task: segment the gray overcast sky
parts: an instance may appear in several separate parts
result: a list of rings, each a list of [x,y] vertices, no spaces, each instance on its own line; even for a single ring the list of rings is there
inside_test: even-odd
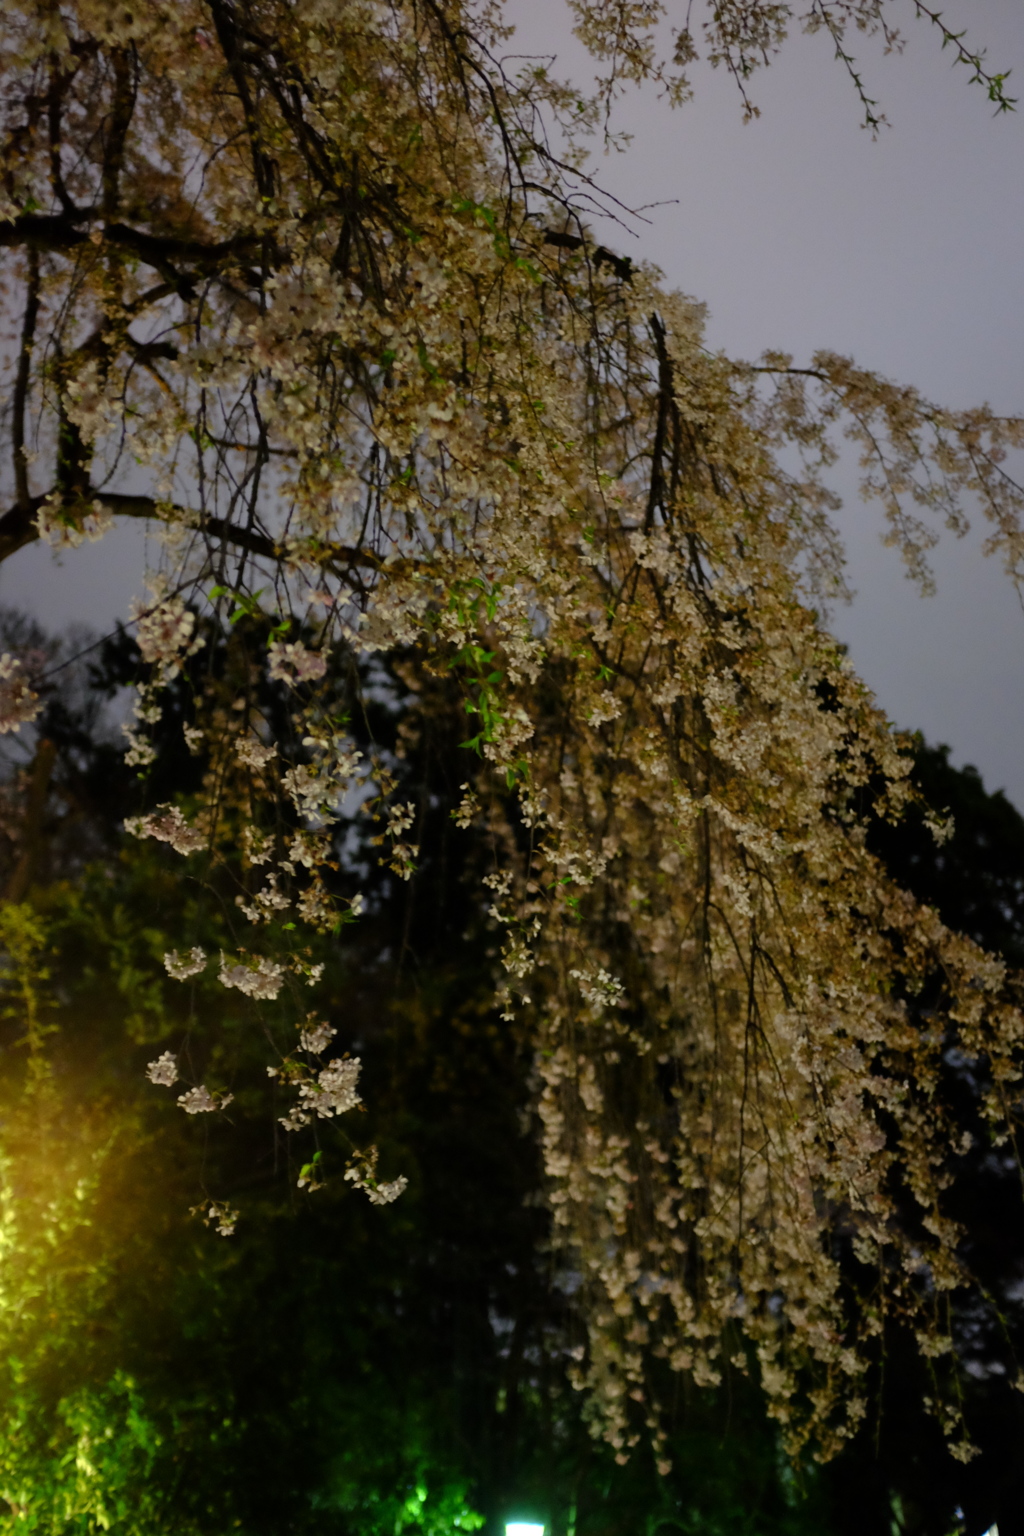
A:
[[[617,123],[635,135],[628,153],[594,161],[599,180],[633,206],[675,198],[636,225],[639,239],[606,227],[601,238],[660,264],[671,284],[708,303],[710,344],[748,358],[773,345],[805,359],[818,347],[832,347],[958,408],[987,400],[1002,412],[1024,412],[1024,109],[994,120],[984,93],[941,53],[932,29],[916,21],[906,0],[906,54],[886,59],[871,41],[858,39],[868,85],[893,123],[875,142],[859,126],[859,104],[823,38],[795,38],[777,62],[753,82],[762,117],[744,126],[735,88],[723,71],[695,70],[696,99],[678,112],[644,96],[624,100]],[[1024,808],[1024,614],[996,563],[982,559],[979,539],[945,540],[936,557],[939,596],[921,600],[903,577],[897,555],[881,546],[879,519],[852,492],[842,518],[857,601],[834,616],[834,627],[891,719],[951,745],[955,762],[975,762],[990,788],[1003,787]],[[26,550],[0,568],[0,602],[30,608],[52,625],[68,619],[102,625],[125,610],[139,583],[145,535],[129,527],[102,544],[71,553],[59,568],[45,549]],[[1020,0],[947,0],[945,19],[969,33],[1024,96],[1024,3]],[[592,73],[556,0],[509,0],[509,14],[520,26],[514,49],[559,54],[558,73]]]

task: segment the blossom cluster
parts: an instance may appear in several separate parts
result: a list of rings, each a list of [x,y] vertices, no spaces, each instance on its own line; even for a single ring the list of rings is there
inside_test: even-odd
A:
[[[151,838],[168,844],[179,854],[186,856],[205,849],[208,841],[202,833],[188,823],[179,808],[166,803],[155,812],[143,816],[124,819],[125,830],[139,838]]]
[[[381,1206],[393,1203],[408,1188],[408,1180],[404,1175],[390,1181],[379,1181],[377,1177],[378,1148],[372,1147],[358,1154],[350,1161],[344,1175],[345,1180],[353,1183],[354,1187],[365,1191],[371,1204]]]
[[[0,735],[19,731],[23,724],[31,723],[38,715],[43,705],[38,697],[23,674],[23,664],[20,658],[6,652],[0,655]]]
[[[233,1095],[229,1094],[214,1095],[205,1085],[196,1085],[178,1097],[178,1104],[190,1115],[214,1112],[227,1106],[233,1099]]]
[[[180,956],[176,950],[165,953],[163,958],[166,971],[173,980],[184,981],[201,973],[205,968],[208,956],[200,946],[193,946],[186,956]]]
[[[144,661],[151,666],[158,668],[165,681],[170,681],[179,674],[184,661],[202,646],[202,638],[196,634],[196,615],[187,608],[181,595],[167,595],[165,582],[155,577],[150,584],[151,597],[148,604],[134,602],[131,609],[131,617],[135,624],[136,640]]]
[[[273,642],[268,651],[268,676],[294,685],[322,678],[327,670],[327,660],[323,655],[309,650],[300,643]]]
[[[280,1122],[289,1131],[297,1130],[310,1123],[313,1117],[328,1119],[344,1114],[357,1107],[362,1101],[356,1086],[361,1072],[360,1058],[343,1057],[334,1059],[315,1074],[301,1073],[297,1075],[298,1101]],[[327,1026],[321,1026],[313,1038],[320,1038]],[[323,1035],[324,1045],[331,1036]],[[304,1049],[310,1050],[314,1047],[303,1045]]]
[[[166,1051],[160,1056],[148,1064],[146,1075],[151,1083],[162,1086],[171,1086],[178,1079],[178,1072],[177,1061],[173,1053]]]
[[[256,1000],[276,1000],[283,984],[284,970],[282,965],[265,957],[253,957],[251,963],[243,962],[229,963],[222,952],[220,961],[219,978],[222,985],[239,990],[245,995]]]

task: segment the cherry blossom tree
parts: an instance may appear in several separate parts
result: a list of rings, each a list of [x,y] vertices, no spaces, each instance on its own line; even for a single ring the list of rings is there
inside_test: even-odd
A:
[[[506,16],[485,0],[187,0],[168,8],[149,0],[12,0],[1,26],[5,113],[0,209],[10,361],[0,558],[39,538],[67,550],[132,516],[157,529],[161,556],[134,619],[147,677],[138,691],[128,757],[145,778],[164,695],[216,632],[231,637],[233,669],[197,692],[185,739],[203,766],[203,790],[188,803],[152,805],[127,825],[234,894],[236,952],[169,951],[167,973],[184,981],[206,967],[257,1003],[317,982],[301,933],[357,923],[364,900],[339,869],[337,828],[358,804],[377,821],[379,855],[398,880],[415,879],[420,806],[402,797],[400,763],[358,741],[336,702],[337,665],[401,657],[413,697],[430,678],[460,692],[469,724],[457,825],[492,849],[483,895],[501,937],[500,1009],[527,1022],[536,1044],[536,1103],[555,1238],[577,1276],[590,1330],[577,1369],[600,1431],[624,1458],[645,1434],[662,1445],[658,1400],[666,1371],[713,1384],[726,1357],[757,1371],[791,1448],[831,1453],[862,1417],[865,1354],[891,1314],[905,1318],[927,1359],[948,1356],[950,1296],[969,1281],[942,1197],[962,1135],[943,1087],[951,1064],[971,1064],[991,1139],[1012,1137],[1021,1097],[1021,992],[1004,967],[894,885],[865,843],[866,816],[898,817],[909,801],[908,758],[818,616],[843,583],[827,473],[844,431],[861,449],[866,493],[880,502],[912,575],[926,585],[935,517],[959,528],[977,503],[1011,579],[1022,576],[1021,490],[1006,469],[1024,426],[983,408],[957,414],[828,352],[799,369],[782,353],[741,364],[703,347],[701,306],[591,238],[585,215],[600,197],[584,158],[623,80],[651,81],[682,101],[700,48],[741,84],[784,43],[791,10],[764,0],[718,0],[702,39],[677,25],[666,53],[660,6],[575,0],[578,32],[608,70],[592,98],[507,55]],[[330,1032],[299,1009],[295,1053],[267,1067],[294,1091],[290,1133],[357,1106],[357,1061],[323,1058]],[[878,125],[849,45],[859,28],[898,46],[887,0],[814,0],[802,24],[826,33]],[[5,729],[28,722],[33,704],[13,656],[2,661]],[[935,13],[934,25],[1002,108],[1005,82]],[[372,1150],[345,1175],[380,1203],[401,1193],[401,1178],[379,1183]],[[935,1411],[967,1457],[954,1387],[937,1370]],[[218,1113],[228,1097],[194,1082],[178,1098],[188,1114]],[[172,1052],[151,1064],[154,1085],[178,1084]],[[284,726],[263,703],[268,682],[287,700]],[[867,1277],[856,1291],[842,1279],[843,1250]]]

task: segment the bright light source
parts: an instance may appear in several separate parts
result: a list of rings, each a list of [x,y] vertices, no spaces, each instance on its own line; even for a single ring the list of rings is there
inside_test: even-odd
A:
[[[506,1536],[544,1536],[545,1526],[541,1524],[527,1522],[515,1521],[506,1523],[505,1528]]]

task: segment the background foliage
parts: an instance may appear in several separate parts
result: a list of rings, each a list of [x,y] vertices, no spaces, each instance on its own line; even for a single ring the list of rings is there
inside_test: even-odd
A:
[[[404,770],[438,802],[421,882],[411,888],[378,873],[368,937],[321,940],[325,1012],[364,1059],[371,1112],[355,1139],[374,1139],[411,1186],[396,1206],[374,1209],[336,1180],[313,1192],[297,1189],[298,1162],[261,1099],[238,1082],[230,1127],[184,1117],[142,1074],[155,1050],[182,1042],[212,1069],[227,1025],[234,1063],[244,1058],[248,1000],[155,978],[154,962],[182,931],[215,950],[223,931],[215,900],[117,832],[129,788],[104,730],[102,704],[131,675],[132,644],[121,638],[51,697],[40,733],[59,744],[29,899],[3,906],[4,1016],[0,1063],[3,1257],[0,1272],[0,1528],[21,1533],[334,1532],[365,1536],[451,1536],[532,1514],[560,1536],[660,1531],[787,1536],[809,1533],[981,1531],[997,1513],[1003,1532],[1015,1530],[1024,1430],[1005,1364],[1018,1343],[1023,1244],[1016,1170],[988,1155],[963,1159],[958,1186],[973,1268],[1002,1306],[1006,1334],[969,1315],[958,1320],[968,1380],[967,1420],[984,1453],[966,1468],[953,1462],[919,1403],[926,1390],[914,1350],[894,1331],[878,1364],[868,1427],[829,1468],[789,1469],[751,1383],[734,1372],[718,1391],[680,1390],[673,1407],[671,1476],[659,1478],[646,1451],[622,1467],[591,1434],[564,1368],[579,1331],[571,1275],[555,1268],[537,1203],[537,1152],[526,1123],[530,1056],[514,1027],[497,1019],[490,987],[492,936],[447,829],[451,760],[442,722],[408,747]],[[953,925],[1016,960],[1024,947],[1024,822],[1004,798],[919,740],[915,771],[932,806],[955,814],[956,835],[940,850],[921,821],[872,833],[891,870]],[[229,1189],[245,1213],[227,1241],[202,1222],[206,1188]],[[171,718],[159,771],[186,793],[191,766]],[[339,1136],[328,1127],[319,1151],[337,1160]],[[385,734],[389,711],[381,705],[373,728]]]

